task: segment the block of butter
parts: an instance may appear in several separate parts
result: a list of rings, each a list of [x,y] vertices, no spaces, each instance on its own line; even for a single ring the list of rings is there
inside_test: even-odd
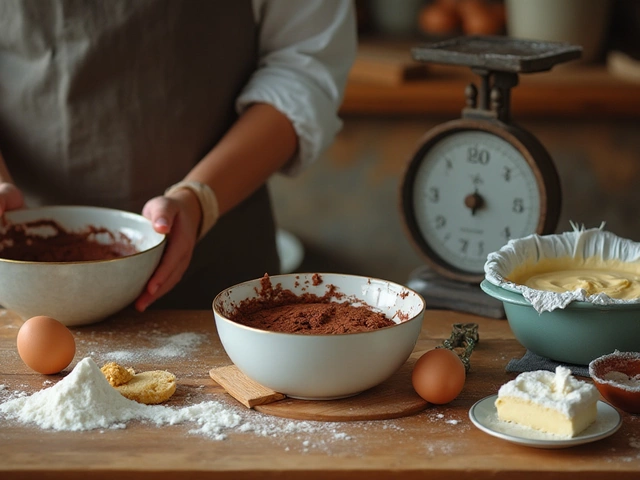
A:
[[[595,386],[572,376],[569,369],[559,365],[554,372],[540,370],[522,373],[513,380],[501,386],[495,403],[499,420],[510,422],[548,433],[566,437],[574,437],[596,421],[599,393]]]

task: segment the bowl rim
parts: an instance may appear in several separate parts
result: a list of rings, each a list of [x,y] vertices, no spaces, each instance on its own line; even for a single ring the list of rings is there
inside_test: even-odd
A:
[[[388,284],[403,289],[416,295],[421,303],[419,311],[409,319],[384,327],[362,332],[355,332],[332,334],[311,334],[293,333],[273,331],[262,329],[241,324],[230,319],[215,308],[219,298],[228,292],[229,290],[260,281],[262,277],[241,282],[228,287],[217,294],[212,301],[212,307],[215,322],[222,321],[235,327],[263,335],[274,335],[283,337],[308,338],[343,338],[348,336],[367,335],[374,334],[410,324],[418,320],[422,321],[424,318],[424,313],[426,309],[426,302],[423,296],[416,291],[399,283],[370,276],[327,272],[297,272],[286,274],[269,275],[269,279],[276,279],[285,277],[308,276],[318,275],[322,276],[327,275],[333,275],[352,278],[370,280]]]
[[[155,232],[162,237],[158,243],[145,249],[132,254],[110,259],[79,261],[60,261],[44,262],[24,260],[19,260],[0,258],[0,263],[17,264],[25,264],[46,266],[67,265],[79,264],[84,265],[115,262],[145,254],[164,247],[167,241],[167,235]],[[18,213],[23,211],[38,212],[43,212],[55,210],[83,210],[87,211],[98,210],[116,213],[147,222],[153,228],[151,221],[142,215],[124,210],[106,207],[77,205],[46,205],[48,206],[29,207],[11,210],[4,213],[9,216],[13,213]],[[2,225],[4,225],[4,216],[2,220]]]
[[[533,306],[520,292],[505,285],[497,285],[485,278],[481,281],[480,286],[483,291],[489,295],[503,302],[523,306],[528,306],[533,308]],[[583,309],[594,310],[636,310],[640,309],[640,303],[614,303],[603,305],[590,302],[578,301],[572,301],[561,309],[566,310],[574,309],[579,310]]]
[[[535,308],[539,312],[565,308],[571,305],[592,304],[596,307],[610,307],[614,305],[640,305],[640,297],[628,299],[612,297],[603,292],[589,295],[585,290],[577,289],[560,292],[543,290],[512,282],[507,278],[514,267],[530,264],[535,265],[542,259],[556,260],[567,257],[580,258],[599,258],[605,261],[619,261],[625,263],[637,263],[640,259],[640,243],[620,236],[610,231],[605,230],[605,221],[599,227],[589,228],[571,221],[572,230],[559,233],[541,234],[536,233],[520,238],[512,239],[498,250],[488,254],[484,267],[485,279],[495,286],[514,292],[526,291],[528,296],[533,292],[548,294],[550,298],[557,300],[558,304],[549,306],[537,301]],[[609,242],[609,250],[603,250],[603,242]],[[547,247],[552,247],[552,251],[548,251]]]
[[[603,355],[594,359],[588,365],[590,377],[596,382],[597,382],[621,388],[624,388],[617,382],[612,380],[608,380],[599,376],[599,369],[609,362],[613,362],[617,360],[628,360],[629,362],[640,363],[640,352],[631,351],[625,352],[617,350],[611,353]],[[611,370],[607,370],[608,374]]]

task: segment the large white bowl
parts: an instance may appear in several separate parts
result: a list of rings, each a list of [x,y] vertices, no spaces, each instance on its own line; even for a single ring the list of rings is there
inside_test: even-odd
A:
[[[331,285],[346,297],[338,301],[353,301],[368,305],[386,314],[397,325],[362,333],[313,335],[273,332],[244,326],[229,319],[240,303],[246,299],[259,298],[262,279],[256,279],[233,286],[219,293],[212,303],[217,330],[224,349],[234,364],[248,377],[265,386],[294,398],[325,400],[351,396],[382,383],[401,367],[411,354],[419,336],[424,316],[425,302],[418,293],[399,284],[367,277],[324,273],[319,274],[303,273],[272,276],[271,281],[273,286],[279,285],[297,294],[308,293],[323,296]],[[321,275],[322,283],[314,286],[314,275]]]
[[[17,224],[46,219],[54,220],[67,231],[81,231],[89,226],[103,227],[114,233],[120,232],[128,237],[139,251],[135,254],[109,260],[77,262],[40,262],[0,259],[0,305],[15,312],[24,319],[39,315],[51,316],[67,326],[73,326],[93,323],[102,320],[124,308],[137,298],[158,264],[165,246],[165,235],[155,232],[149,220],[140,215],[113,209],[83,206],[53,206],[10,211],[5,214],[6,221]]]

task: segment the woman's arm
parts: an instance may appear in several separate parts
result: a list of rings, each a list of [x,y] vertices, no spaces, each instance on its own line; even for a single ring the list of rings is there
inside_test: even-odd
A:
[[[298,137],[289,119],[271,105],[263,104],[255,104],[248,108],[223,138],[184,179],[206,183],[211,187],[217,198],[220,216],[241,202],[266,182],[269,177],[292,159],[297,150]]]

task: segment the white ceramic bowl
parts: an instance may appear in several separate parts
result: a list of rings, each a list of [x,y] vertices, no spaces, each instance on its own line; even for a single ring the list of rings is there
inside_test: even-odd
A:
[[[102,320],[129,305],[141,292],[160,260],[165,244],[165,236],[155,232],[149,220],[137,214],[111,209],[83,206],[53,206],[10,211],[5,214],[6,221],[17,224],[46,219],[54,220],[67,231],[81,231],[89,226],[103,227],[113,233],[120,232],[128,237],[138,250],[135,254],[109,260],[77,262],[40,262],[0,259],[0,305],[15,312],[24,319],[39,315],[51,316],[67,326],[73,326],[93,323]]]
[[[306,292],[320,296],[325,294],[330,285],[346,297],[338,301],[353,301],[368,305],[386,314],[396,325],[362,333],[316,335],[280,333],[248,327],[232,321],[228,318],[243,300],[260,297],[262,279],[256,279],[233,286],[219,293],[212,303],[217,330],[222,344],[233,363],[246,375],[258,383],[294,398],[325,400],[351,396],[382,383],[401,367],[411,354],[419,336],[424,316],[425,302],[419,294],[401,285],[387,281],[360,276],[324,273],[293,274],[271,276],[272,286],[279,285],[299,295]],[[322,283],[314,286],[314,275],[321,275]]]

